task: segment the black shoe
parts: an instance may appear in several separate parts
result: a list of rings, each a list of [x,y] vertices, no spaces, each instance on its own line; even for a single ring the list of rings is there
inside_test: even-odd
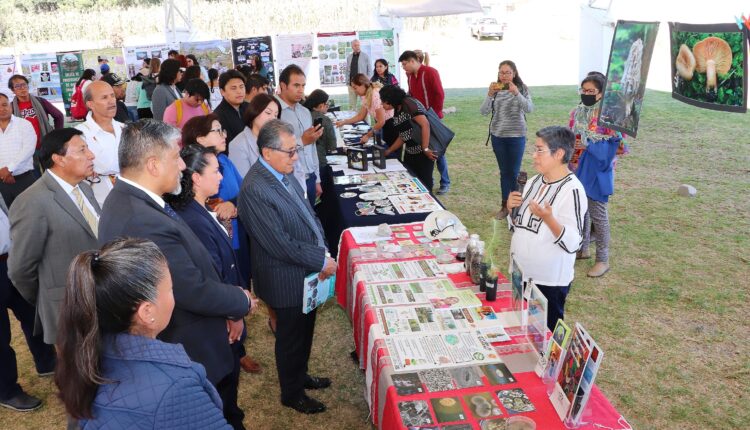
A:
[[[296,401],[287,403],[282,401],[282,404],[287,407],[289,407],[299,412],[307,414],[314,414],[326,411],[326,406],[321,402],[306,395],[304,395]]]
[[[450,186],[440,186],[440,187],[436,194],[438,195],[442,195],[447,194],[450,190]]]
[[[307,377],[304,383],[304,389],[310,389],[314,390],[319,389],[324,389],[330,387],[331,383],[331,379],[323,377],[319,377],[307,376]]]
[[[16,411],[23,412],[32,411],[37,409],[42,406],[42,401],[35,397],[29,395],[24,392],[22,392],[17,395],[9,399],[0,401],[0,406],[2,406]]]

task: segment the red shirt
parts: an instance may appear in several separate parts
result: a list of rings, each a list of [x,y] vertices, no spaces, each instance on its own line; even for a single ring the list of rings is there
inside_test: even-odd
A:
[[[424,105],[426,109],[432,108],[439,118],[443,118],[444,91],[442,85],[439,75],[436,69],[428,66],[421,65],[416,74],[408,74],[409,95],[420,101]]]
[[[19,101],[19,109],[20,117],[23,118],[31,123],[37,136],[36,150],[40,149],[41,137],[40,126],[38,120],[38,116],[33,107],[31,100],[24,102]]]

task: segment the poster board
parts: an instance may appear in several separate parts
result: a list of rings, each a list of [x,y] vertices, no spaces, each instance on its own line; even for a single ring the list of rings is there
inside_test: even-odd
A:
[[[230,40],[214,40],[210,41],[190,42],[180,42],[180,53],[186,55],[191,54],[195,55],[200,65],[208,69],[212,68],[217,69],[220,74],[234,67],[231,49],[231,44]]]
[[[12,55],[0,55],[0,92],[6,95],[11,101],[14,97],[13,91],[8,88],[8,84],[10,77],[17,73],[16,57]]]
[[[60,102],[63,100],[59,74],[57,57],[55,53],[44,53],[42,54],[24,54],[21,58],[21,66],[22,74],[28,78],[29,82],[29,93],[43,98],[52,102]]]
[[[106,57],[110,68],[110,72],[116,74],[121,78],[125,79],[127,75],[127,68],[122,48],[102,48],[104,49],[83,50],[83,57],[84,69],[92,69],[96,71],[97,79],[101,77],[100,66],[98,60],[99,57]]]
[[[375,61],[382,58],[388,62],[389,66],[389,72],[395,75],[398,73],[397,68],[394,32],[392,28],[385,30],[378,30],[358,31],[358,39],[360,40],[361,50],[367,54],[373,64],[373,71]]]
[[[276,36],[276,53],[277,69],[279,73],[290,64],[297,64],[309,77],[310,65],[313,53],[314,35],[311,33],[301,33],[299,34],[285,34]]]
[[[168,52],[171,50],[179,50],[179,44],[174,43],[172,44],[157,44],[126,47],[124,48],[125,58],[125,62],[127,70],[127,78],[129,79],[135,76],[142,67],[144,58],[158,58],[163,61],[168,58]]]
[[[616,26],[611,47],[607,73],[607,81],[602,99],[599,120],[599,125],[636,137],[642,108],[648,72],[659,27],[659,22],[645,22],[625,21],[619,20]]]
[[[66,115],[70,116],[70,111],[71,99],[75,91],[75,85],[83,73],[84,69],[84,64],[82,51],[73,51],[71,52],[59,52],[56,54],[57,58],[64,107]]]
[[[672,78],[672,97],[685,103],[707,109],[743,113],[747,111],[747,33],[733,23],[699,25],[670,22],[670,54]],[[713,71],[706,67],[709,52],[715,52],[720,58],[713,59],[715,66]]]
[[[317,38],[320,80],[321,86],[336,86],[347,85],[349,77],[349,68],[346,61],[347,56],[353,52],[351,44],[357,37],[356,32],[339,32],[337,33],[318,33]]]
[[[233,39],[231,41],[233,60],[235,65],[248,64],[252,55],[258,55],[268,73],[268,78],[271,83],[275,83],[275,79],[276,73],[273,61],[274,57],[273,55],[272,40],[271,36],[258,36],[252,37]]]

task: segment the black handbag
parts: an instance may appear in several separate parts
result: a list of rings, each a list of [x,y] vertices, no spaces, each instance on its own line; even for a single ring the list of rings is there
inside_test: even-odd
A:
[[[440,156],[445,154],[450,143],[456,134],[445,125],[432,108],[426,110],[425,115],[430,126],[430,138],[429,147],[436,156]],[[411,120],[412,126],[412,140],[421,145],[422,141],[421,126],[413,120]],[[418,100],[414,100],[424,111],[424,108]]]

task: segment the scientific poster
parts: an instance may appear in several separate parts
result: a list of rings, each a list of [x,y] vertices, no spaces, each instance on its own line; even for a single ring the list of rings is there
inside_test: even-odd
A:
[[[361,43],[361,50],[367,54],[373,64],[374,71],[374,64],[377,59],[384,59],[388,62],[390,73],[397,74],[397,68],[394,32],[392,28],[387,30],[358,31],[358,37]]]
[[[670,21],[670,44],[672,79],[672,96],[676,99],[692,105],[708,109],[743,113],[747,111],[747,67],[746,46],[747,32],[741,30],[734,24],[715,24],[701,25],[674,23]]]
[[[125,80],[127,77],[127,68],[122,48],[102,48],[104,49],[84,50],[83,53],[83,63],[85,69],[92,69],[96,71],[96,79],[101,77],[99,58],[106,58],[111,72],[116,74]]]
[[[231,39],[234,65],[249,64],[251,56],[255,55],[259,56],[265,68],[268,72],[268,78],[271,83],[274,83],[276,74],[273,62],[273,58],[272,41],[270,36],[260,36],[256,37],[251,37],[235,39]]]
[[[231,49],[231,42],[228,40],[214,40],[212,41],[190,42],[180,42],[180,53],[184,55],[192,54],[195,55],[201,65],[207,69],[213,68],[218,70],[220,74],[234,67]]]
[[[144,58],[158,58],[162,61],[168,58],[168,52],[173,49],[178,51],[179,45],[177,42],[172,44],[156,44],[141,46],[125,47],[125,62],[127,69],[127,78],[129,79],[136,75],[142,67]]]
[[[0,92],[8,96],[11,101],[14,97],[13,92],[8,88],[7,84],[9,81],[10,77],[17,73],[16,58],[12,55],[0,55]]]
[[[276,35],[275,53],[277,65],[277,70],[281,73],[285,67],[291,64],[295,64],[301,68],[309,76],[309,69],[313,51],[314,37],[313,33],[303,33],[299,34],[292,34]]]
[[[618,21],[615,30],[612,43],[607,74],[607,82],[603,96],[599,120],[599,125],[636,137],[650,63],[659,26],[659,22],[646,22]]]
[[[60,102],[63,100],[60,82],[57,57],[55,53],[47,53],[43,54],[24,54],[21,58],[21,68],[22,72],[29,80],[29,93],[43,98],[52,102]]]
[[[347,56],[353,52],[351,42],[357,38],[356,32],[341,32],[337,33],[318,33],[317,43],[318,47],[319,69],[321,86],[334,86],[347,85],[348,79],[349,68],[346,62]]]
[[[78,80],[81,76],[84,70],[84,64],[82,51],[75,51],[71,52],[60,52],[56,54],[58,63],[63,101],[66,115],[70,116],[70,105],[72,96],[75,91],[75,86]]]

